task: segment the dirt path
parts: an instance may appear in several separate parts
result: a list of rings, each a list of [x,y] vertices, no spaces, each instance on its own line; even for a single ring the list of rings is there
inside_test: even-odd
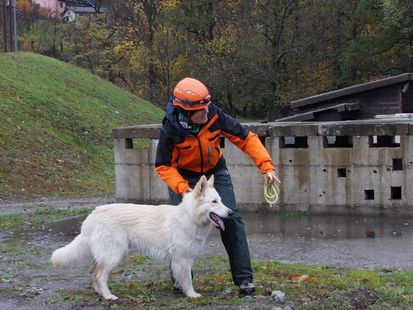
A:
[[[11,214],[18,214],[30,212],[40,207],[48,207],[60,209],[69,209],[88,208],[92,208],[99,205],[104,204],[115,202],[115,196],[101,196],[99,197],[71,198],[45,198],[41,199],[33,200],[10,202],[0,202],[0,215]]]

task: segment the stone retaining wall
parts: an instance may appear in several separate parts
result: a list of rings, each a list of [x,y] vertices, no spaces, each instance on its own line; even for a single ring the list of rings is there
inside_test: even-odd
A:
[[[277,168],[277,172],[282,182],[279,202],[271,208],[265,203],[263,195],[263,178],[251,159],[226,140],[223,150],[233,181],[239,209],[256,210],[265,209],[276,211],[309,211],[313,213],[361,213],[390,214],[394,213],[413,214],[413,120],[391,120],[375,120],[303,123],[297,122],[285,123],[243,124],[261,137]],[[114,129],[115,147],[116,195],[118,201],[158,204],[167,202],[167,191],[166,186],[154,171],[154,162],[160,125],[147,125]],[[135,140],[149,137],[150,141],[149,146],[142,148],[133,147]]]

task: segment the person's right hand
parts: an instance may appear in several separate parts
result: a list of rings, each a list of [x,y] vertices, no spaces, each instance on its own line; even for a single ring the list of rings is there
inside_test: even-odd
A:
[[[276,177],[274,170],[273,172],[269,172],[265,174],[264,175],[264,179],[265,185],[269,185],[277,183],[278,184],[282,183],[281,182],[277,176]]]

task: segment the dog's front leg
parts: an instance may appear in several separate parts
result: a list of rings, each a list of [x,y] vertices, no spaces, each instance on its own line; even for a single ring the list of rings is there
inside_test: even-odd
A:
[[[181,257],[177,258],[178,257],[173,257],[171,263],[171,267],[173,275],[176,281],[176,283],[185,295],[192,298],[197,298],[202,296],[193,290],[191,270],[193,261],[192,259],[186,259]]]

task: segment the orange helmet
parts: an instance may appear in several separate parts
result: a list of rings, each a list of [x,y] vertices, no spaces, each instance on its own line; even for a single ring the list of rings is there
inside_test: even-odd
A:
[[[192,78],[185,78],[178,82],[173,91],[173,97],[172,95],[173,104],[182,108],[186,110],[196,110],[201,109],[208,105],[211,101],[211,96],[207,88],[203,83],[196,79]]]

